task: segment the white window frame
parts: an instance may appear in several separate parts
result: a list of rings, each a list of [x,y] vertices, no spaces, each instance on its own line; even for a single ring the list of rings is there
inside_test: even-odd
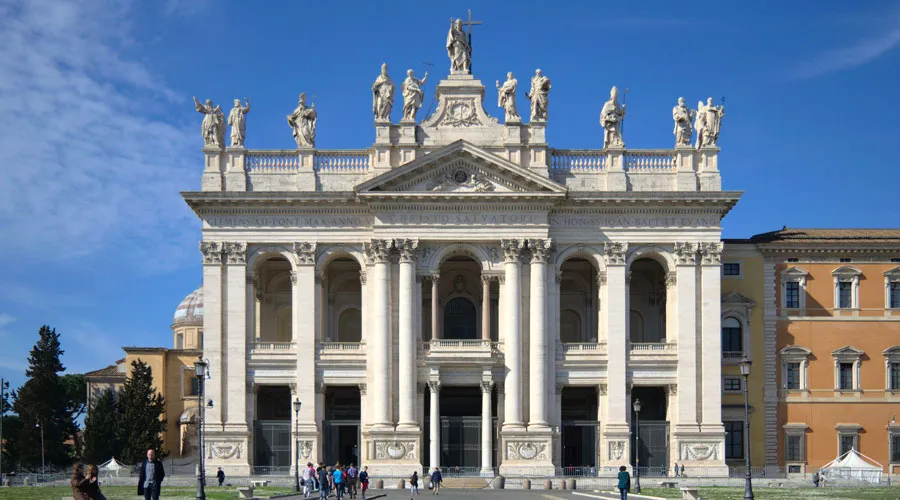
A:
[[[810,350],[802,346],[790,345],[780,350],[781,365],[782,373],[781,382],[782,390],[789,391],[808,391],[808,359],[811,354]],[[791,363],[799,363],[800,367],[800,385],[799,389],[789,389],[786,387],[787,383],[787,365]]]
[[[900,265],[883,273],[885,289],[885,305],[886,315],[891,316],[889,315],[895,314],[900,315],[900,309],[891,309],[891,283],[900,283]]]
[[[797,266],[793,266],[781,272],[781,306],[783,311],[797,311],[797,315],[805,315],[806,303],[806,283],[809,272]],[[786,290],[788,282],[795,282],[799,283],[799,308],[787,308],[786,298],[787,296]]]
[[[885,389],[889,392],[900,392],[900,387],[893,387],[891,383],[891,371],[892,365],[900,365],[900,345],[896,345],[885,349],[882,353],[885,358]]]
[[[736,261],[733,260],[729,261],[723,261],[722,268],[722,277],[725,279],[743,279],[743,272],[744,270],[743,261]],[[736,275],[727,275],[724,273],[725,265],[727,264],[737,264],[739,267],[739,273]]]
[[[860,390],[860,379],[859,375],[860,369],[861,359],[865,352],[852,346],[848,345],[831,352],[834,359],[834,390],[842,392],[855,392]],[[852,386],[849,390],[840,388],[840,365],[843,363],[852,363]]]
[[[185,367],[187,366],[181,368],[181,387],[180,396],[182,400],[195,399],[199,396],[197,395],[191,395],[186,393],[184,389],[189,386],[189,382],[191,378],[196,378],[193,367]]]
[[[893,453],[892,444],[894,436],[900,436],[900,425],[893,421],[888,425],[888,462],[890,465],[892,471],[895,465],[900,465],[900,462],[895,462],[891,460]]]
[[[723,389],[723,393],[732,394],[740,394],[743,392],[744,384],[743,376],[739,375],[723,375],[723,380],[722,385]],[[726,387],[725,380],[728,379],[738,379],[739,383],[739,390],[729,390],[724,387]]]
[[[841,447],[841,440],[843,437],[850,436],[853,438],[853,443],[852,447],[856,452],[860,452],[859,447],[859,433],[863,428],[861,425],[853,423],[839,423],[835,425],[837,437],[836,448],[836,456],[840,457]]]
[[[853,266],[841,266],[832,272],[834,286],[833,307],[836,310],[859,310],[859,280],[863,273],[861,270]],[[840,307],[840,295],[839,286],[842,282],[851,284],[851,302],[849,307]]]
[[[806,446],[806,434],[809,428],[807,424],[803,423],[787,423],[783,425],[784,440],[783,451],[784,455],[785,467],[789,465],[797,465],[801,466],[801,472],[805,473],[805,469],[807,457]],[[787,453],[787,444],[788,436],[800,436],[800,456],[799,460],[788,460]]]
[[[728,318],[734,318],[741,324],[742,346],[742,356],[738,358],[723,358],[723,363],[728,364],[738,364],[743,356],[752,361],[752,353],[751,342],[752,340],[750,319],[752,314],[752,310],[756,303],[755,301],[736,292],[729,292],[723,296],[721,306],[721,324]]]

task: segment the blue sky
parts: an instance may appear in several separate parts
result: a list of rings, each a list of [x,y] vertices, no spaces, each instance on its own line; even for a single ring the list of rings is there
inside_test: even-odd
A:
[[[303,90],[313,97],[319,111],[317,144],[322,148],[365,148],[373,142],[370,86],[384,61],[396,83],[408,67],[420,75],[428,61],[434,64],[427,92],[449,69],[443,43],[450,16],[464,16],[466,7],[484,24],[474,29],[474,72],[487,86],[487,110],[498,117],[492,83],[512,70],[520,80],[519,107],[525,107],[526,82],[537,67],[553,80],[547,140],[555,147],[600,148],[599,109],[612,84],[629,89],[625,139],[631,148],[667,148],[673,146],[671,108],[680,95],[691,105],[708,96],[728,98],[719,159],[725,189],[745,190],[744,198],[724,222],[725,237],[744,237],[783,226],[897,227],[896,187],[900,178],[895,145],[900,137],[900,47],[900,4],[880,1],[726,2],[494,2],[451,5],[447,2],[228,2],[195,0],[144,2],[0,0],[0,257],[0,375],[18,386],[24,378],[25,359],[41,324],[48,323],[63,333],[64,362],[71,371],[95,370],[120,357],[122,345],[171,345],[170,318],[180,300],[200,284],[199,225],[177,192],[198,189],[202,164],[198,115],[190,97],[211,98],[229,108],[232,98],[249,96],[248,148],[294,148],[285,119]]]

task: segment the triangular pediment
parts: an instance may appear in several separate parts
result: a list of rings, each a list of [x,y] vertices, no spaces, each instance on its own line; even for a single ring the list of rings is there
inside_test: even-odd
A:
[[[729,292],[724,294],[722,298],[722,303],[732,305],[740,305],[748,307],[752,307],[756,305],[756,301],[745,296],[737,292]]]
[[[360,196],[390,196],[417,195],[441,196],[445,194],[490,196],[495,195],[531,195],[561,197],[565,195],[567,189],[543,176],[462,140],[457,141],[404,165],[359,184],[355,189]]]

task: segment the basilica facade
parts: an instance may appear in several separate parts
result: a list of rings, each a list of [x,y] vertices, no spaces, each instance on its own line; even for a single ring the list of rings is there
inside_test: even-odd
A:
[[[613,89],[600,118],[605,148],[590,150],[556,149],[546,141],[551,80],[538,71],[530,83],[530,121],[518,116],[514,75],[498,90],[503,122],[485,112],[485,86],[469,70],[466,36],[447,36],[452,71],[436,85],[436,110],[419,122],[423,84],[411,72],[402,84],[403,120],[390,122],[395,89],[385,65],[373,88],[374,145],[360,150],[319,150],[315,145],[316,110],[302,98],[290,121],[299,148],[288,151],[244,149],[244,111],[232,112],[239,127],[225,147],[223,114],[209,103],[196,105],[205,114],[202,189],[182,194],[202,222],[204,355],[211,365],[205,395],[215,403],[205,414],[208,467],[225,466],[236,473],[262,467],[292,467],[296,461],[357,462],[379,476],[401,476],[427,465],[487,475],[552,474],[561,467],[589,467],[598,474],[614,474],[620,465],[669,468],[675,463],[705,475],[727,475],[722,407],[722,353],[721,220],[741,196],[721,189],[717,144],[721,108],[675,109],[676,146],[657,150],[628,150],[620,130],[626,114]]]

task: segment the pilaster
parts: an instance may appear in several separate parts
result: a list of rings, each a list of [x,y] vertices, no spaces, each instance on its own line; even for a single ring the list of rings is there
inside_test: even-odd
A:
[[[505,419],[503,423],[503,431],[524,430],[521,395],[522,390],[521,299],[521,255],[525,245],[524,240],[506,239],[500,241],[504,254],[505,284],[503,290],[504,313],[505,317],[504,326],[504,343],[505,349],[504,356],[507,372],[504,385],[506,390],[504,404]]]
[[[697,254],[698,248],[696,243],[688,242],[680,242],[675,245],[676,260],[677,314],[678,329],[677,334],[677,376],[678,404],[675,435],[699,433],[698,418],[698,404],[699,368],[697,360],[697,326],[696,322],[697,298],[696,288]]]
[[[368,360],[371,365],[372,380],[369,389],[372,407],[372,430],[382,431],[393,430],[390,393],[391,385],[391,374],[390,367],[392,351],[390,325],[389,257],[391,246],[391,240],[374,239],[364,245],[367,259],[372,263],[370,280],[372,289],[370,318],[371,330],[371,341],[367,345],[369,351]]]
[[[316,417],[320,410],[316,396],[316,380],[315,359],[317,348],[317,340],[315,335],[317,303],[319,296],[315,291],[324,284],[321,280],[317,288],[315,268],[317,246],[315,242],[295,242],[293,246],[294,262],[294,271],[292,271],[292,341],[296,344],[297,361],[295,385],[296,389],[295,397],[300,399],[302,403],[299,422],[301,438],[305,440],[318,440],[318,421]],[[313,449],[319,449],[318,443],[313,443]]]
[[[547,415],[548,399],[548,342],[546,314],[548,302],[547,295],[547,266],[551,245],[551,239],[528,239],[528,245],[531,255],[530,271],[529,346],[530,367],[529,372],[529,432],[549,432],[550,428]]]
[[[243,147],[227,147],[226,154],[227,171],[225,177],[225,191],[246,191],[247,183],[245,164],[246,149]]]
[[[202,149],[204,154],[205,166],[201,181],[201,191],[222,191],[224,187],[223,176],[223,149],[213,146],[207,146]]]
[[[412,239],[394,239],[394,245],[400,254],[399,269],[399,297],[398,301],[399,315],[399,357],[398,364],[399,386],[399,395],[398,430],[408,430],[418,432],[419,428],[415,414],[417,376],[416,363],[417,348],[415,319],[417,316],[414,310],[417,306],[414,299],[415,271],[418,247],[418,240]]]
[[[209,364],[209,371],[217,375],[206,380],[204,389],[207,398],[217,402],[222,402],[223,348],[222,309],[223,282],[222,261],[222,243],[213,241],[200,241],[203,266],[204,308],[203,325],[204,329],[203,348],[203,354]],[[215,404],[212,408],[206,410],[205,422],[207,427],[221,427],[222,421],[222,404]]]
[[[609,147],[607,151],[606,165],[607,187],[607,191],[627,191],[627,176],[624,167],[624,156],[625,152],[624,148],[616,147]]]
[[[604,254],[606,262],[606,303],[607,369],[607,390],[605,400],[605,422],[601,422],[603,437],[601,443],[602,463],[605,468],[629,465],[629,460],[631,431],[629,426],[630,406],[626,388],[628,383],[627,364],[628,357],[629,317],[628,279],[626,272],[626,256],[628,245],[623,242],[610,242],[605,245]]]
[[[703,147],[699,149],[699,163],[698,174],[700,187],[700,191],[721,191],[721,177],[718,168],[718,160],[717,156],[720,148],[714,147]]]
[[[694,159],[695,151],[690,145],[685,146],[676,146],[675,154],[677,169],[675,183],[675,191],[698,191],[698,178],[695,169],[695,164]]]
[[[246,322],[246,265],[247,245],[242,242],[224,242],[223,247],[223,255],[225,262],[225,295],[223,299],[225,323],[225,343],[222,351],[227,354],[224,368],[227,371],[211,375],[223,378],[224,391],[223,398],[216,404],[221,404],[225,410],[224,430],[232,432],[249,433],[249,427],[246,417],[246,379],[247,375],[246,364],[247,339]]]

